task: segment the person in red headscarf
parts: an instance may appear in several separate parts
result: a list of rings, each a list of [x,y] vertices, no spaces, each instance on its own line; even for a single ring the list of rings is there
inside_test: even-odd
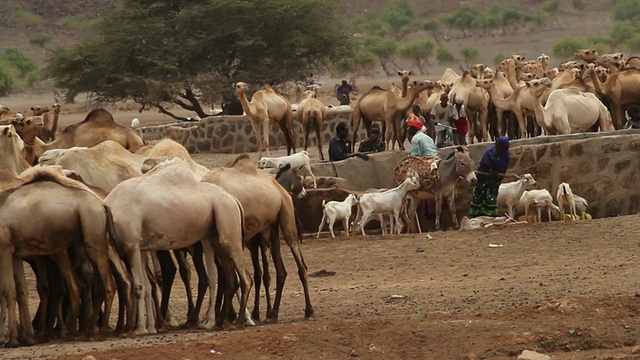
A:
[[[408,134],[411,144],[411,155],[416,156],[421,156],[438,157],[437,148],[432,138],[425,134],[426,128],[420,119],[415,117],[407,119]]]

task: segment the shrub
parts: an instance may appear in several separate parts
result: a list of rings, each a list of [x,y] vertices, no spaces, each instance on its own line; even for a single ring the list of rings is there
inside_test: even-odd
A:
[[[612,10],[612,15],[614,20],[617,21],[640,19],[640,0],[617,0]]]
[[[559,0],[546,0],[543,4],[541,8],[543,12],[544,11],[549,13],[553,13],[559,10],[559,4],[560,6]]]
[[[586,40],[572,37],[565,37],[552,46],[552,54],[557,57],[562,58],[567,58],[572,57],[577,49],[588,47],[587,46]]]
[[[68,28],[76,30],[88,30],[92,28],[96,24],[97,20],[92,20],[88,19],[83,15],[69,15],[59,19],[55,24],[61,27]]]
[[[584,9],[586,5],[584,1],[585,0],[572,0],[572,4],[573,8],[579,11],[585,10]]]
[[[461,59],[465,62],[465,64],[469,65],[474,62],[476,62],[479,58],[479,54],[478,50],[472,47],[463,47],[460,51],[460,55]]]
[[[509,57],[509,55],[503,53],[499,53],[495,55],[493,59],[493,64],[496,66],[500,64],[501,62]]]
[[[23,9],[20,5],[15,8],[15,16],[18,21],[24,24],[29,25],[37,25],[42,24],[44,20],[40,15],[32,13],[28,11]]]
[[[443,46],[441,46],[436,49],[436,60],[441,64],[446,63],[450,63],[455,61],[455,59],[453,55],[450,51],[450,50]]]
[[[40,33],[40,34],[34,36],[29,39],[29,43],[33,46],[44,47],[46,43],[50,42],[52,40],[52,36],[48,34],[44,33]]]

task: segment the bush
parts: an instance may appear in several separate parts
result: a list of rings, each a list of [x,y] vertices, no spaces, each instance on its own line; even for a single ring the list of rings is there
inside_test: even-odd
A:
[[[469,65],[474,62],[478,61],[479,57],[479,53],[478,50],[472,47],[463,47],[460,51],[460,55],[461,59],[465,62],[466,65]]]
[[[441,46],[437,48],[436,53],[436,60],[441,64],[454,62],[455,60],[454,56],[453,55],[450,51],[450,50],[443,46]]]
[[[584,9],[586,5],[584,1],[585,0],[572,0],[572,4],[573,8],[579,11],[585,10]]]
[[[552,54],[557,57],[562,58],[568,58],[574,56],[576,50],[587,47],[587,42],[583,39],[576,38],[570,37],[565,37],[552,46]]]
[[[76,30],[88,30],[92,28],[96,24],[97,20],[92,20],[88,19],[83,15],[70,15],[60,18],[55,24],[61,27],[68,28]]]
[[[499,53],[495,55],[493,59],[493,64],[496,66],[498,66],[501,62],[509,57],[509,55],[503,53]]]
[[[28,25],[38,25],[44,22],[43,18],[39,15],[35,14],[23,9],[20,5],[15,8],[15,16],[17,20],[21,23]]]
[[[40,33],[40,34],[34,36],[29,39],[29,43],[33,46],[44,47],[46,43],[50,42],[52,40],[52,36],[48,34],[44,33]]]
[[[14,83],[13,79],[17,73],[17,69],[10,64],[4,57],[0,56],[0,96],[5,96],[9,94],[13,89]]]
[[[631,20],[640,19],[640,0],[618,0],[615,4],[612,11],[613,20],[618,21]]]
[[[541,7],[542,11],[544,11],[549,13],[553,13],[559,10],[559,4],[560,6],[559,0],[546,0]]]

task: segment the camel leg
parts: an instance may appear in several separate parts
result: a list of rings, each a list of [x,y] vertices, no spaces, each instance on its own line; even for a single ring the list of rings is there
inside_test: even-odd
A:
[[[523,139],[527,137],[527,128],[524,115],[522,111],[523,110],[520,110],[515,112],[519,130],[519,135],[521,139]]]
[[[14,261],[23,261],[20,259],[14,259],[12,252],[7,246],[0,248],[0,264],[2,269],[0,272],[0,296],[5,300],[8,327],[6,347],[15,347],[19,346],[18,337],[18,320],[16,317],[16,302],[17,298],[16,287],[16,283],[14,277]],[[10,236],[6,229],[0,233],[2,238],[10,241]],[[30,322],[21,324],[26,327],[32,326]]]
[[[382,214],[378,214],[378,219],[380,223],[381,233],[384,237],[385,236],[387,235],[386,230],[386,222],[384,217]]]
[[[237,322],[237,327],[243,328],[246,322],[250,324],[255,325],[250,317],[247,318],[247,304],[250,290],[252,285],[247,275],[244,265],[243,246],[241,242],[233,242],[228,239],[220,239],[219,243],[222,244],[223,257],[229,265],[229,269],[224,271],[229,275],[236,284],[238,279],[239,281],[241,295],[239,300],[240,304]],[[233,293],[236,293],[236,289],[233,289]],[[225,236],[220,233],[221,238]],[[231,303],[231,297],[228,302]]]
[[[404,150],[404,146],[403,142],[400,141],[399,132],[399,123],[398,119],[391,119],[392,125],[393,140],[394,144],[397,143],[399,151],[400,150]]]
[[[5,343],[7,334],[6,330],[7,324],[7,314],[6,299],[5,299],[3,294],[2,293],[2,288],[0,285],[0,345]]]
[[[259,256],[259,248],[261,239],[261,235],[259,234],[251,238],[249,246],[254,272],[255,295],[254,302],[254,308],[252,312],[252,318],[256,320],[260,320],[260,313],[259,306],[260,300],[261,280],[262,272],[260,267]],[[268,272],[268,269],[264,270]]]
[[[192,296],[191,279],[191,270],[190,266],[185,257],[186,249],[179,249],[173,251],[175,257],[178,264],[179,273],[182,280],[184,284],[188,306],[187,318],[189,318],[195,309]],[[171,324],[172,327],[178,324]]]
[[[318,231],[316,238],[319,238],[320,234],[321,231],[324,225],[326,218],[326,214],[323,210],[323,215],[319,226]]]
[[[267,314],[272,313],[272,305],[270,289],[271,279],[270,277],[268,256],[267,252],[269,249],[269,234],[267,230],[260,238],[259,246],[260,248],[260,253],[262,260],[262,265],[263,269],[262,274],[262,280],[265,290],[265,299],[267,307]],[[256,286],[256,291],[259,291],[259,287]]]
[[[259,157],[262,157],[262,154],[264,149],[264,145],[262,141],[262,136],[261,132],[260,123],[253,120],[252,119],[251,124],[254,134],[256,138],[256,144],[258,149],[259,155]],[[267,148],[267,156],[269,155],[268,150]]]
[[[308,282],[308,277],[307,266],[300,248],[300,244],[294,232],[296,227],[290,228],[283,228],[284,238],[285,242],[287,243],[296,262],[298,269],[298,275],[303,286],[303,290],[305,299],[305,319],[310,318],[314,313],[310,298]],[[279,245],[279,236],[272,236],[277,234],[277,232],[273,232],[271,238],[272,250],[275,242]],[[274,301],[274,313],[277,319],[278,310],[276,310],[276,305],[280,305]],[[278,259],[281,263],[282,259],[279,255]],[[274,255],[274,264],[277,258]],[[282,285],[284,285],[284,277],[282,280]],[[282,268],[284,271],[284,265],[282,264]],[[282,293],[282,287],[279,291]]]
[[[209,289],[209,303],[207,315],[205,321],[200,326],[201,328],[212,329],[216,324],[215,314],[216,314],[214,295],[215,293],[218,276],[215,264],[215,255],[214,250],[209,240],[203,240],[201,243],[204,255],[204,262],[206,266]]]
[[[393,126],[390,122],[393,120],[391,119],[385,119],[385,136],[386,150],[393,150],[395,147],[395,140],[393,136]]]
[[[548,220],[550,222],[552,221],[551,214],[551,207],[549,206],[547,206]]]
[[[177,269],[168,250],[160,250],[155,252],[161,268],[161,290],[162,294],[160,308],[161,317],[158,321],[164,323],[167,317],[167,313],[171,289],[174,281]]]
[[[34,328],[44,340],[46,338],[45,334],[47,326],[47,322],[49,305],[49,296],[50,292],[49,283],[49,276],[51,273],[47,271],[48,265],[48,259],[44,256],[37,256],[33,258],[34,262],[35,262],[32,267],[36,276],[36,288],[40,301],[37,314],[37,321],[33,324]]]
[[[196,243],[191,246],[193,264],[197,274],[198,274],[198,290],[197,297],[193,313],[192,312],[191,317],[187,319],[187,324],[190,326],[197,326],[199,319],[199,315],[208,286],[208,277],[204,260],[203,249],[201,243]]]
[[[441,194],[437,195],[436,195],[435,199],[436,205],[436,213],[435,226],[435,230],[437,231],[441,230],[440,227],[440,220],[442,212],[442,195]]]
[[[157,333],[157,332],[162,325],[162,317],[160,313],[160,304],[158,300],[158,287],[160,287],[158,280],[154,273],[148,265],[148,257],[152,254],[148,251],[146,251],[143,256],[144,256],[145,269],[144,270],[146,275],[144,279],[147,289],[150,289],[145,293],[146,313],[146,326],[148,333],[153,334]]]
[[[322,145],[321,124],[317,119],[314,123],[314,129],[316,137],[316,144],[321,160],[324,161],[325,159],[323,153]]]
[[[137,314],[135,335],[142,335],[147,334],[146,321],[146,309],[145,302],[146,292],[149,291],[145,279],[145,272],[140,249],[136,246],[128,251],[128,256],[130,264],[133,281],[133,290],[132,294],[137,304]]]
[[[279,237],[279,231],[278,226],[272,225],[270,228],[269,240],[270,240],[272,258],[276,272],[276,293],[272,310],[271,312],[267,312],[267,316],[266,320],[270,322],[277,322],[281,298],[283,289],[287,274],[282,258]]]
[[[64,279],[66,287],[67,287],[71,310],[67,317],[67,323],[66,327],[73,333],[75,333],[77,328],[77,322],[79,310],[79,304],[80,292],[77,279],[73,271],[72,266],[67,251],[62,252],[51,256],[58,266],[61,274]],[[108,323],[108,318],[104,320]],[[60,318],[59,321],[64,320]]]
[[[130,336],[135,325],[133,322],[134,317],[132,312],[133,308],[131,302],[131,295],[132,279],[126,265],[117,253],[114,247],[110,244],[108,254],[112,273],[116,283],[119,301],[118,321],[114,332],[119,335],[123,330]],[[125,315],[126,317],[126,324],[125,321]]]
[[[309,134],[311,129],[309,125],[309,120],[307,116],[303,115],[303,120],[301,124],[302,125],[303,135],[303,148],[306,152],[308,148],[308,142]]]
[[[28,300],[28,291],[26,279],[24,272],[23,261],[21,259],[14,257],[13,266],[13,274],[17,298],[16,298],[19,309],[20,317],[20,323],[22,328],[21,335],[21,343],[25,345],[31,345],[35,344],[35,338],[34,330],[31,323],[31,318],[29,313]]]
[[[490,141],[490,139],[488,129],[488,116],[487,109],[485,108],[479,110],[480,124],[482,132],[482,137],[484,142],[486,142]]]
[[[410,197],[409,205],[407,209],[408,215],[408,232],[413,233],[415,233],[417,229],[412,220],[414,217],[419,227],[419,216],[417,210],[417,209],[419,205],[419,199],[413,196],[409,195]]]

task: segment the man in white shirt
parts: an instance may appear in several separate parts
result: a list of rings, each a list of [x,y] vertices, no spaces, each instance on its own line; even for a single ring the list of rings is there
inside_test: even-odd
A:
[[[444,93],[440,96],[440,102],[434,106],[431,112],[431,116],[432,120],[435,124],[436,143],[439,148],[444,146],[448,135],[451,140],[453,140],[453,134],[452,129],[454,120],[453,113],[453,106],[449,102],[448,94]]]

